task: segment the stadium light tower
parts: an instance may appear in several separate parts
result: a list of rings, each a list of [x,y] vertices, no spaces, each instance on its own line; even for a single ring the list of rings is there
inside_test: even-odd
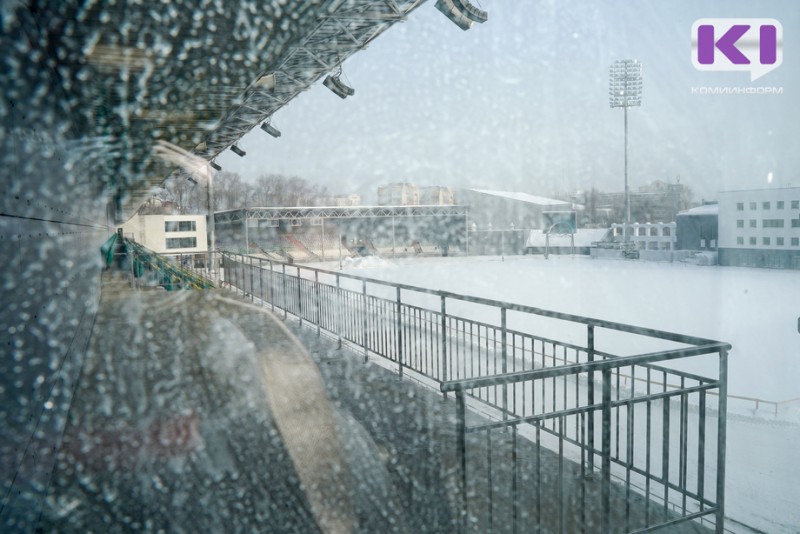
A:
[[[624,173],[625,187],[624,191],[625,213],[624,241],[629,242],[630,222],[630,205],[628,181],[628,128],[627,111],[629,107],[641,106],[642,84],[642,64],[637,60],[617,60],[610,66],[609,96],[611,108],[622,107],[624,111]]]

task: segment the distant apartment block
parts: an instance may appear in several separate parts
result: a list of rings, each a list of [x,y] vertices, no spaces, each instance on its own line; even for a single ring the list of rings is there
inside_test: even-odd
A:
[[[411,206],[420,205],[420,190],[414,183],[394,183],[378,187],[378,205],[383,206]]]
[[[121,226],[124,235],[156,253],[172,256],[206,253],[208,249],[206,225],[206,217],[202,215],[142,215],[136,214]]]
[[[719,264],[786,269],[800,269],[800,187],[790,187],[720,192],[719,197]]]
[[[421,196],[421,203],[424,205],[455,205],[455,195],[453,189],[449,187],[439,186],[422,187]]]

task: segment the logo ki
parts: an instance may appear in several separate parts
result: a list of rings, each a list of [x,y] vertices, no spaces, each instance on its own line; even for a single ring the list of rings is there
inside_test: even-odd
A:
[[[751,82],[781,66],[783,58],[783,30],[780,22],[774,19],[741,19],[725,18],[713,19],[709,18],[696,20],[692,27],[692,63],[696,69],[704,71],[749,71]]]

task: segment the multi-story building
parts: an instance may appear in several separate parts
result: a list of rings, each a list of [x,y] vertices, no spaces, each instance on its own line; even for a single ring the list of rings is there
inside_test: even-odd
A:
[[[132,217],[121,227],[124,235],[156,253],[174,257],[198,254],[205,254],[208,250],[206,219],[205,215],[141,215],[137,214]]]
[[[420,194],[419,189],[414,183],[396,183],[378,187],[378,205],[383,206],[412,206],[420,204]]]
[[[732,265],[789,269],[800,269],[800,187],[762,189],[720,192],[719,197],[719,264],[724,265]]]
[[[425,205],[455,205],[455,197],[453,189],[449,187],[439,186],[422,187],[421,202]]]

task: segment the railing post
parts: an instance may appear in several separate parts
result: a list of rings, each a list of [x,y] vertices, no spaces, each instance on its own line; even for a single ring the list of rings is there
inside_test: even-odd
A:
[[[340,283],[340,276],[337,272],[336,277],[337,308],[335,316],[337,317],[337,329],[338,337],[337,341],[338,345],[338,349],[342,349],[342,332],[344,328],[344,310],[342,304],[341,290]]]
[[[284,319],[286,320],[288,317],[288,302],[287,289],[286,278],[287,280],[286,271],[286,264],[284,263],[282,264],[283,270],[282,275],[283,295],[283,299]]]
[[[456,400],[457,418],[457,452],[459,465],[461,470],[460,489],[459,531],[466,534],[468,524],[467,517],[468,512],[467,501],[468,496],[467,483],[466,440],[466,410],[465,393],[461,388],[455,391]]]
[[[254,277],[253,258],[248,255],[247,257],[249,261],[250,281],[250,292],[251,302],[254,302],[255,298],[254,297]]]
[[[259,297],[263,305],[265,301],[265,297],[263,285],[263,259],[259,257]]]
[[[274,268],[272,260],[269,260],[269,267],[270,271],[269,276],[269,288],[271,308],[273,314],[275,310],[274,291]]]
[[[368,346],[367,323],[367,302],[366,281],[362,279],[362,308],[363,312],[362,317],[362,338],[364,350],[364,363],[368,362]]]
[[[402,319],[401,315],[402,311],[401,296],[401,289],[398,285],[396,288],[396,335],[397,355],[399,367],[399,375],[402,379],[403,373],[403,356],[402,333]]]
[[[441,297],[441,381],[445,383],[448,379],[447,344],[446,323],[446,298],[443,294]],[[443,393],[445,400],[447,397],[447,392]]]
[[[588,476],[594,476],[594,435],[595,430],[594,419],[595,419],[594,412],[590,412],[588,416],[587,424],[588,444],[589,449],[588,454]],[[594,336],[594,325],[587,325],[588,332],[587,349],[587,354],[588,362],[593,362],[595,349]],[[593,405],[595,394],[594,371],[590,370],[588,374],[587,394],[588,398],[588,405]]]
[[[507,356],[508,358],[506,342],[507,344],[507,309],[502,306],[500,310],[501,314],[501,347],[502,369],[503,376],[508,373]],[[503,402],[502,400],[503,419],[505,422],[508,418],[508,390],[507,392],[508,384],[504,381],[502,388]]]
[[[603,369],[602,374],[602,451],[601,474],[601,532],[610,532],[610,489],[611,451],[611,369]]]
[[[315,288],[316,310],[317,337],[319,337],[321,333],[321,317],[320,294],[319,275],[319,271],[315,269]]]
[[[246,297],[245,284],[245,268],[244,255],[240,254],[241,274],[240,282],[241,288],[243,294],[243,298]]]
[[[302,328],[303,322],[302,296],[301,289],[301,275],[300,268],[301,267],[297,266],[297,313],[299,320],[299,324]]]
[[[719,353],[719,393],[718,420],[717,453],[717,464],[716,499],[717,503],[716,522],[715,529],[717,534],[722,534],[724,530],[725,498],[725,476],[726,454],[726,430],[727,408],[727,363],[728,351],[722,348]]]

